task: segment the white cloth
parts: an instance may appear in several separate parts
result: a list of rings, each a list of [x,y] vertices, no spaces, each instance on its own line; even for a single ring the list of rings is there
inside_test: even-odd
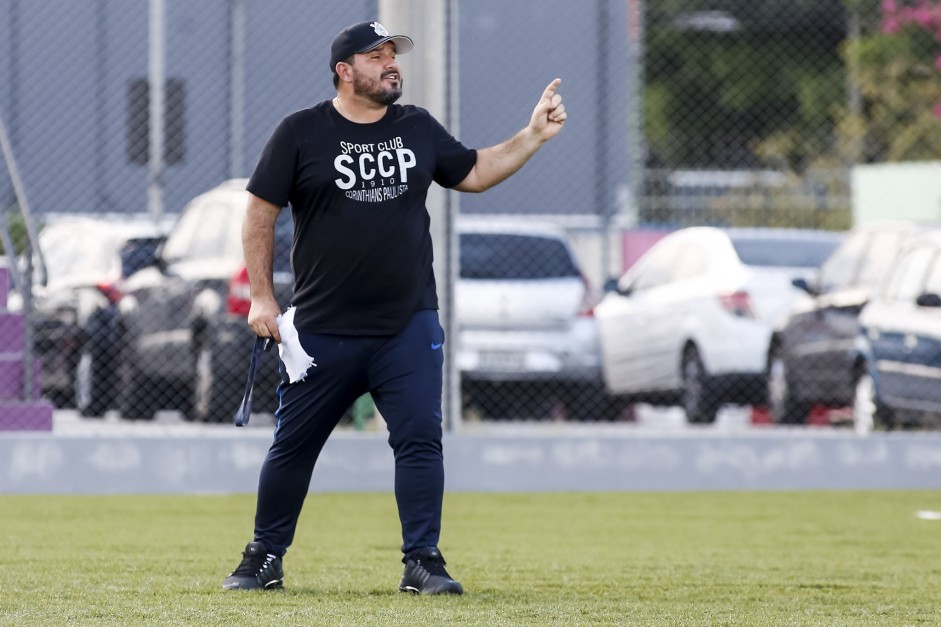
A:
[[[284,364],[291,384],[295,383],[304,379],[309,369],[316,366],[314,358],[307,354],[300,342],[296,328],[294,324],[295,307],[291,306],[281,315],[277,317],[277,322],[281,339],[278,349],[280,358]]]

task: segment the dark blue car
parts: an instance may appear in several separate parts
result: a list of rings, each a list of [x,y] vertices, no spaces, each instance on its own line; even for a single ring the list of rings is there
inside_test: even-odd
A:
[[[941,230],[933,230],[911,241],[899,255],[873,299],[865,306],[860,315],[860,332],[857,343],[864,362],[856,381],[853,417],[856,430],[865,434],[873,429],[912,426],[937,426],[941,417]]]

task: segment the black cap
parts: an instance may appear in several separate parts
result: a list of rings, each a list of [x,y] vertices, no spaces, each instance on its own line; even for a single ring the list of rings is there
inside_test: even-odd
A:
[[[395,45],[396,53],[401,54],[405,53],[412,49],[414,43],[409,37],[402,35],[391,35],[382,24],[376,21],[358,23],[348,27],[335,36],[331,47],[330,70],[334,71],[337,63],[344,61],[355,54],[369,51],[388,41],[392,41]]]

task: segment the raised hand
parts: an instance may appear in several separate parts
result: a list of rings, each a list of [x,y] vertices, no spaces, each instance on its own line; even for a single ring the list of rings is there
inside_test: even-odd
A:
[[[560,94],[556,92],[561,82],[561,78],[556,78],[545,89],[533,112],[530,123],[531,130],[543,141],[550,139],[560,131],[568,116]]]

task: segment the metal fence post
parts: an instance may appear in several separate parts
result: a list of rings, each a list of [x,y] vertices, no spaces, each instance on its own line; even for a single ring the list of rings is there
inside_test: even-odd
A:
[[[244,146],[245,106],[244,101],[245,79],[246,14],[245,0],[230,0],[230,44],[229,106],[230,110],[229,129],[229,178],[237,178],[244,176]]]
[[[165,19],[166,12],[165,0],[149,0],[149,66],[148,71],[149,93],[149,142],[148,165],[148,211],[156,223],[161,219],[163,212],[163,170],[165,91]]]
[[[453,13],[450,1],[441,3],[429,3],[418,0],[379,0],[379,18],[391,32],[399,32],[410,35],[416,41],[416,51],[399,57],[405,79],[403,100],[427,108],[453,135],[458,136],[455,120],[450,119],[454,100],[448,100],[449,84],[457,84],[450,58],[454,53],[450,17]],[[458,213],[456,194],[433,185],[429,190],[426,203],[431,219],[431,232],[435,247],[435,273],[439,299],[439,313],[448,341],[445,359],[442,406],[445,430],[458,431],[461,422],[459,373],[455,367],[454,356],[460,338],[453,313],[453,291],[457,276],[456,238],[454,234],[453,219]]]

